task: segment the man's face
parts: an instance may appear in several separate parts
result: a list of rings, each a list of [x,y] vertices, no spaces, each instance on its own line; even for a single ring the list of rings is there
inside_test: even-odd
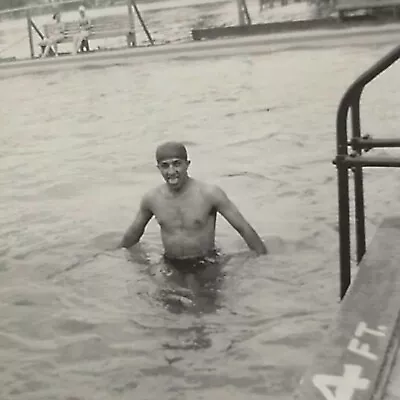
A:
[[[183,185],[186,181],[188,176],[187,172],[190,162],[190,161],[177,158],[173,158],[160,161],[157,166],[167,184],[174,190],[179,190]]]

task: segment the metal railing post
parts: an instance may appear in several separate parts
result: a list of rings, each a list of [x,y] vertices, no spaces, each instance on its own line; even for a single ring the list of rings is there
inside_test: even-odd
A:
[[[130,29],[130,31],[127,38],[128,40],[128,46],[136,46],[136,39],[135,22],[133,12],[132,6],[133,7],[131,0],[128,0],[127,2],[128,10],[128,14]]]
[[[337,119],[337,155],[336,159],[338,186],[338,213],[339,217],[338,224],[339,234],[340,278],[340,298],[343,299],[351,280],[350,257],[350,226],[349,222],[350,218],[349,197],[349,185],[348,168],[343,162],[343,158],[348,155],[347,140],[347,120],[348,108],[341,106],[343,107],[339,107]]]
[[[356,244],[357,262],[359,264],[366,251],[365,232],[365,211],[363,181],[363,166],[353,166],[354,184],[354,195],[356,235]],[[360,95],[357,93],[351,108],[352,132],[353,139],[361,137],[360,116]],[[353,149],[353,151],[357,156],[361,156],[361,149]]]
[[[243,5],[242,0],[237,0],[238,16],[238,22],[239,26],[241,26],[245,25],[245,20],[244,16]]]
[[[33,59],[35,57],[33,41],[32,28],[31,13],[29,7],[26,11],[27,22],[28,36],[29,40],[30,56]]]

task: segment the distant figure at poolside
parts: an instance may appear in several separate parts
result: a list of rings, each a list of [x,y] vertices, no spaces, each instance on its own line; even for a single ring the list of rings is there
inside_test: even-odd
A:
[[[92,29],[91,21],[90,20],[87,16],[85,7],[81,5],[79,8],[79,15],[80,15],[78,23],[79,23],[79,32],[74,38],[74,43],[73,54],[77,54],[81,46],[82,42],[88,39],[90,34],[90,30]]]
[[[188,175],[188,168],[190,164],[185,146],[178,142],[168,142],[159,146],[156,151],[157,167],[165,181],[165,183],[151,190],[142,197],[140,207],[132,224],[125,234],[119,247],[130,248],[139,242],[150,219],[154,216],[160,225],[165,259],[168,263],[180,267],[184,264],[189,264],[195,267],[216,257],[215,241],[215,230],[217,213],[221,214],[242,237],[250,249],[254,251],[259,255],[267,253],[266,246],[253,228],[245,219],[237,208],[220,187],[198,181]]]
[[[259,0],[260,9],[260,13],[264,8],[264,7],[268,6],[268,8],[273,8],[274,6],[275,0]],[[280,0],[280,2],[281,6],[285,6],[288,5],[288,0]],[[299,0],[294,0],[297,1]]]
[[[65,28],[64,24],[61,20],[61,11],[56,11],[52,17],[55,21],[54,27],[52,33],[47,37],[42,40],[39,44],[43,50],[42,57],[47,57],[49,53],[51,48],[54,47],[55,55],[58,56],[58,43],[61,43],[65,38]]]

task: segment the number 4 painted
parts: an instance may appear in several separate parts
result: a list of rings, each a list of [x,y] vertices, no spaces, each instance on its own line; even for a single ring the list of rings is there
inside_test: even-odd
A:
[[[361,378],[362,367],[358,365],[346,364],[344,366],[344,372],[343,376],[337,376],[321,374],[315,375],[312,380],[315,387],[320,390],[326,400],[351,400],[355,391],[358,390],[364,390],[368,389],[370,381],[365,378]]]

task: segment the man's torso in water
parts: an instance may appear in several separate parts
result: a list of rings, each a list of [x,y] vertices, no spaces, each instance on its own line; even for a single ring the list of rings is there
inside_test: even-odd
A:
[[[155,189],[151,197],[151,209],[160,226],[163,245],[165,250],[165,254],[168,259],[196,259],[209,256],[215,252],[215,236],[216,210],[208,194],[209,186],[193,179],[189,179],[188,186],[183,193],[173,194],[169,191],[165,184]]]

